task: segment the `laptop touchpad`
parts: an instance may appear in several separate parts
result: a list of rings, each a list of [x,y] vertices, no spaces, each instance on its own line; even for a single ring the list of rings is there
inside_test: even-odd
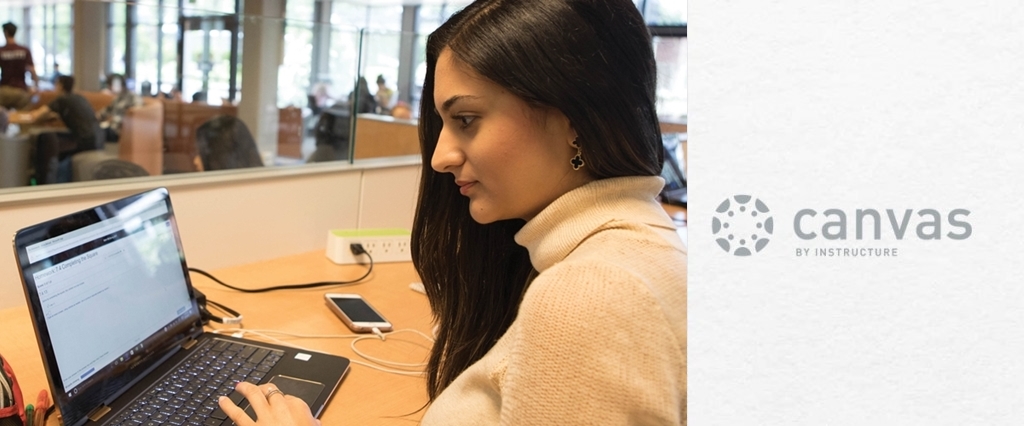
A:
[[[274,384],[284,394],[296,397],[304,401],[310,408],[320,395],[325,386],[321,383],[280,375],[276,375],[268,382]],[[244,410],[251,418],[256,419],[258,418],[250,405]]]
[[[311,407],[322,391],[324,387],[322,383],[284,376],[278,375],[272,378],[269,382],[275,384],[280,391],[287,395],[294,396],[303,400],[307,405]]]

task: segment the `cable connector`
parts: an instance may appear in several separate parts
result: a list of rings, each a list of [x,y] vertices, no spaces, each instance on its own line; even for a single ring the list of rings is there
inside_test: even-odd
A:
[[[350,249],[352,253],[352,254],[357,256],[361,254],[365,254],[367,253],[364,247],[359,243],[353,243],[351,244],[350,245]]]
[[[242,324],[243,320],[243,315],[239,315],[235,317],[228,317],[222,318],[222,323],[226,325],[235,325]]]
[[[386,339],[384,333],[377,327],[373,327],[372,330],[373,334],[377,335],[380,339],[380,340],[385,341]]]

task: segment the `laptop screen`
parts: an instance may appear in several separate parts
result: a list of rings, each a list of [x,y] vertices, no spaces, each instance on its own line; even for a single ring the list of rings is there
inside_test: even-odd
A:
[[[166,349],[167,342],[198,319],[198,311],[190,296],[187,272],[167,192],[161,188],[43,223],[20,231],[15,242],[27,296],[55,392],[62,391],[62,399],[73,398],[93,384],[132,369],[150,355]]]
[[[676,190],[686,187],[686,182],[672,151],[665,147],[664,150],[664,161],[661,173],[662,178],[665,180],[665,191]]]

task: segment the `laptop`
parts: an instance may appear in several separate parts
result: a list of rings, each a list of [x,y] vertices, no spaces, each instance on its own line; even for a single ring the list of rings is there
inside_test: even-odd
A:
[[[158,188],[22,229],[15,234],[14,247],[32,319],[53,398],[66,426],[159,423],[207,425],[232,424],[215,403],[220,395],[227,395],[245,408],[248,404],[232,387],[242,379],[257,384],[273,382],[283,393],[303,398],[317,418],[349,369],[348,358],[204,332],[198,304],[193,292],[169,194],[165,188]]]
[[[675,205],[686,207],[688,199],[686,180],[682,173],[675,156],[667,147],[664,147],[664,156],[665,158],[661,175],[665,181],[665,186],[660,194],[662,202]]]

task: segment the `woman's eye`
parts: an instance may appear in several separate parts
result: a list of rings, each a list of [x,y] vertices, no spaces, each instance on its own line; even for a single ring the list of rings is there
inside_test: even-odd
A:
[[[461,125],[461,128],[467,128],[474,121],[476,117],[472,116],[457,116],[456,119]]]

